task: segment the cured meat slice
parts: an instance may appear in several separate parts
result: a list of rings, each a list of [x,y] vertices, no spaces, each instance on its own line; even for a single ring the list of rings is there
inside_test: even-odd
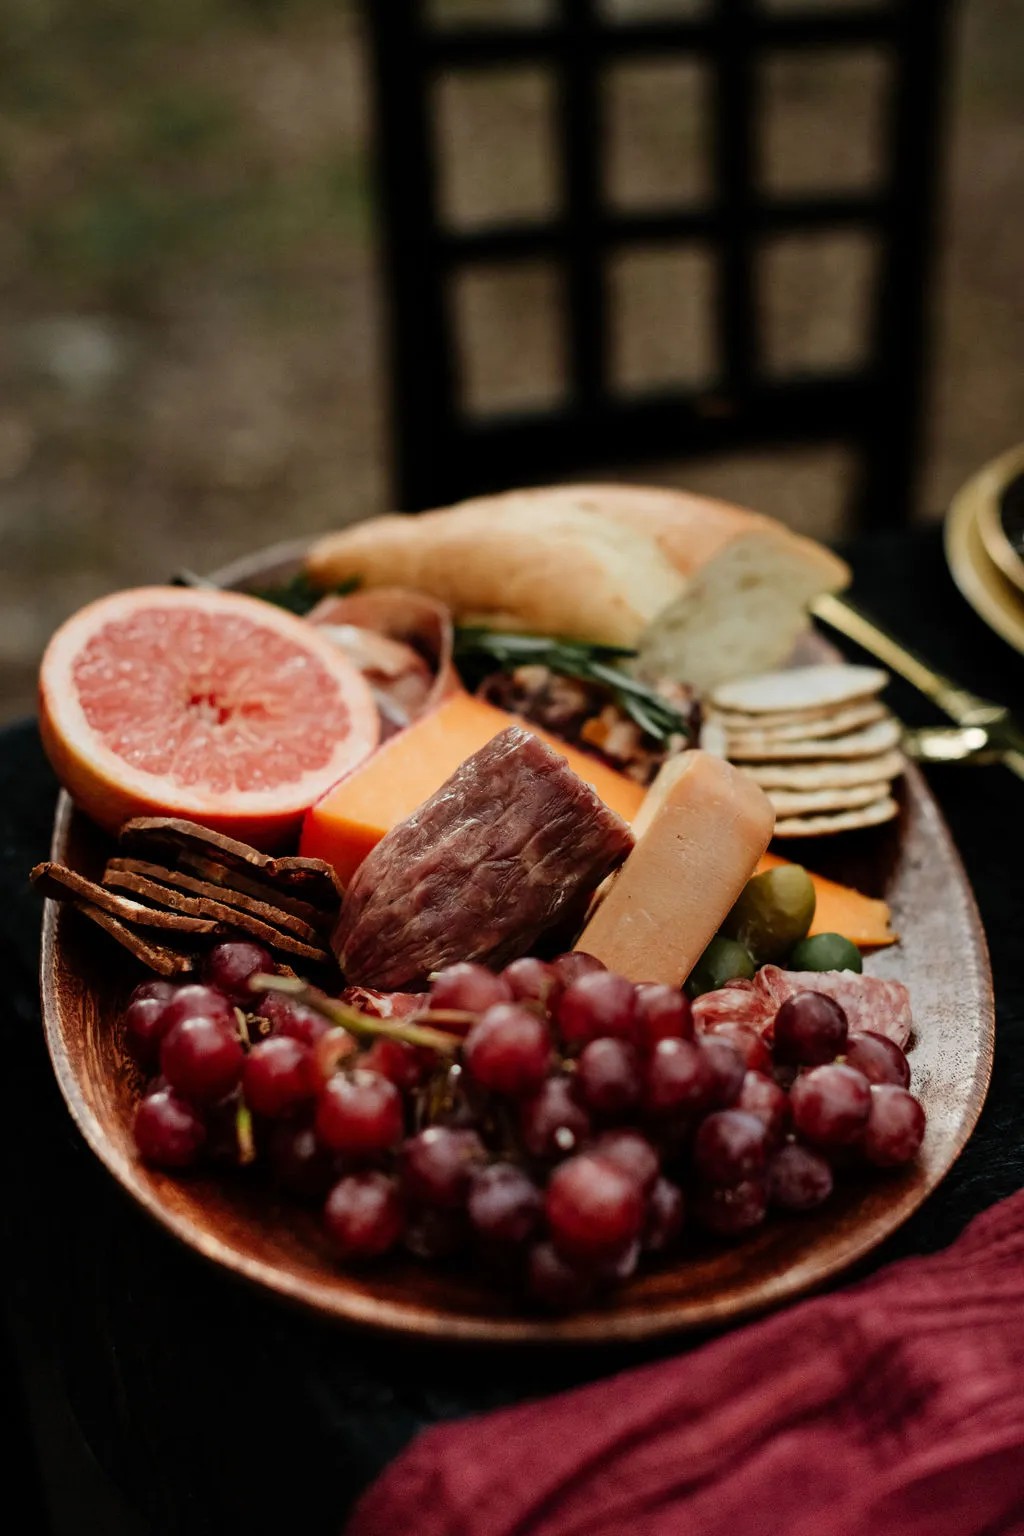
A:
[[[410,1017],[427,1009],[429,998],[426,992],[382,992],[359,986],[349,986],[340,993],[340,1001],[370,1016],[383,1019]]]
[[[350,886],[332,942],[347,982],[385,990],[414,988],[438,969],[456,961],[473,959],[496,965],[527,952],[539,935],[554,925],[625,858],[634,842],[629,829],[553,749],[521,727],[512,725],[463,762],[447,782],[381,840],[360,865]]]
[[[869,1030],[886,1036],[902,1047],[909,1041],[913,1024],[909,992],[904,983],[852,972],[792,972],[767,964],[758,973],[754,984],[772,1004],[771,1018],[785,1000],[799,991],[809,990],[821,992],[833,998],[845,1010],[851,1031]]]
[[[760,968],[754,981],[738,980],[699,997],[693,1003],[693,1021],[699,1030],[708,1030],[727,1022],[744,1023],[765,1032],[770,1030],[780,1005],[799,991],[819,991],[831,997],[845,1010],[851,1031],[870,1030],[886,1036],[903,1048],[913,1031],[909,992],[902,983],[850,972],[790,972],[773,965]]]
[[[325,597],[306,617],[357,665],[373,691],[382,723],[382,740],[396,733],[461,686],[453,662],[453,626],[450,611],[441,603],[423,594],[396,588],[380,588],[344,596]]]
[[[704,994],[695,999],[692,1006],[694,1024],[698,1030],[707,1031],[723,1023],[741,1023],[762,1031],[773,1021],[777,1007],[752,981],[736,980],[726,986]]]

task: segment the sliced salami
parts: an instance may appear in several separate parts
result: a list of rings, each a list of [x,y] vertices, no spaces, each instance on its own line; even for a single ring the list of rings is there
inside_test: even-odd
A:
[[[772,1022],[777,1006],[752,981],[738,980],[723,987],[698,997],[693,1001],[693,1016],[695,1027],[701,1031],[707,1031],[722,1023],[741,1023],[762,1031]]]
[[[902,1048],[908,1043],[912,1029],[912,1015],[908,989],[901,982],[850,972],[789,972],[768,964],[758,972],[754,985],[770,1005],[769,1014],[772,1019],[781,1003],[797,992],[807,990],[822,992],[834,999],[845,1011],[851,1030],[870,1030],[888,1037]]]

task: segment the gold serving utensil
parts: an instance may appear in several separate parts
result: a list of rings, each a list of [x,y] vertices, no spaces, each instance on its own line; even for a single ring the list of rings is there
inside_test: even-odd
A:
[[[812,612],[818,620],[852,640],[927,697],[961,729],[929,728],[907,732],[904,744],[909,755],[926,762],[999,762],[1024,780],[1024,732],[1005,706],[970,692],[937,671],[847,599],[825,594],[812,604]]]

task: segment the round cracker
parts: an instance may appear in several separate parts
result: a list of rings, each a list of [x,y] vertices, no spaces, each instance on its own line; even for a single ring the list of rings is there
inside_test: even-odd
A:
[[[722,684],[711,692],[710,699],[715,706],[755,715],[825,707],[853,702],[876,695],[888,681],[887,674],[880,669],[839,664],[825,664],[766,673]]]
[[[744,747],[763,743],[769,747],[783,741],[823,740],[848,734],[887,717],[889,713],[884,705],[876,701],[866,701],[836,711],[829,715],[811,719],[803,718],[795,721],[758,729],[748,727],[741,729],[727,722],[725,728],[730,745],[734,742]],[[770,751],[764,755],[772,756]]]
[[[775,822],[774,836],[790,838],[829,835],[880,825],[894,818],[899,813],[896,800],[887,795],[862,808],[834,814],[784,818]]]
[[[861,785],[837,786],[813,790],[768,789],[766,793],[771,802],[777,818],[812,815],[856,809],[888,796],[889,790],[888,783],[883,780]]]
[[[731,761],[752,761],[820,760],[834,757],[844,759],[876,756],[896,746],[902,735],[900,723],[890,717],[856,732],[827,740],[762,742],[749,746],[730,740],[728,756]]]
[[[741,769],[767,790],[774,788],[797,790],[813,790],[892,780],[902,773],[905,765],[902,753],[894,750],[871,758],[848,760],[783,763],[744,762]]]

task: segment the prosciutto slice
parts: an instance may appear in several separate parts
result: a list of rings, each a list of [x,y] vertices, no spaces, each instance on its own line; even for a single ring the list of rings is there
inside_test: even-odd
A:
[[[349,986],[340,993],[340,1001],[349,1005],[370,1016],[382,1019],[405,1018],[423,1011],[428,1006],[429,998],[427,992],[383,992],[359,986]]]
[[[344,596],[326,597],[308,614],[308,621],[316,625],[356,664],[373,690],[382,722],[382,740],[397,732],[428,711],[461,685],[452,662],[453,634],[451,614],[443,604],[422,594],[395,588],[382,588]]]
[[[769,1031],[781,1004],[799,991],[817,991],[832,997],[845,1010],[851,1031],[869,1030],[887,1036],[902,1048],[909,1040],[913,1028],[909,992],[902,983],[850,972],[790,972],[773,965],[765,965],[752,981],[736,981],[696,999],[693,1005],[694,1023],[699,1030],[709,1030],[722,1023],[737,1022],[749,1025],[765,1032]]]

